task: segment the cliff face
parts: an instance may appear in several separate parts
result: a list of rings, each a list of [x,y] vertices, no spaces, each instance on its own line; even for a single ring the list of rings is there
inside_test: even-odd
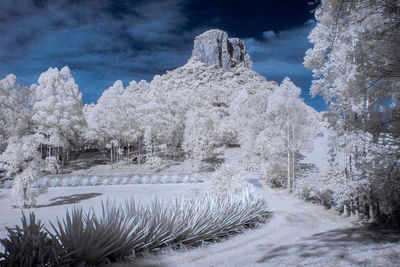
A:
[[[246,51],[245,46],[243,41],[237,38],[228,38],[228,34],[221,30],[215,29],[207,31],[196,37],[191,59],[197,60],[205,63],[208,65],[217,65],[227,70],[232,68],[240,64],[249,69],[253,69],[253,64],[249,56]]]

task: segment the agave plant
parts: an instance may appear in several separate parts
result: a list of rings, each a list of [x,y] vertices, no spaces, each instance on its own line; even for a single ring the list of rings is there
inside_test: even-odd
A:
[[[8,238],[0,239],[0,242],[4,248],[4,253],[0,253],[0,266],[37,266],[60,265],[65,265],[69,262],[60,245],[57,241],[50,236],[43,229],[43,225],[40,220],[36,220],[34,213],[29,213],[29,220],[23,212],[21,220],[22,224],[22,227],[17,226],[14,228],[6,228],[8,232]]]
[[[33,255],[56,255],[52,259],[64,263],[66,258],[71,263],[78,265],[96,265],[116,261],[133,254],[138,255],[159,250],[164,247],[194,246],[207,242],[213,242],[225,237],[242,232],[246,228],[253,227],[265,221],[268,215],[264,199],[253,189],[249,187],[240,192],[219,194],[220,193],[209,193],[188,199],[184,197],[177,198],[173,201],[167,201],[156,198],[148,205],[137,205],[134,199],[126,200],[124,206],[118,205],[113,202],[102,204],[102,215],[97,217],[92,209],[87,214],[80,208],[75,208],[67,212],[64,219],[57,219],[57,224],[51,224],[53,231],[48,231],[50,238],[42,234],[40,222],[35,226],[33,217],[30,224],[36,227],[29,231],[36,234],[44,245],[45,252],[36,253]],[[22,246],[20,241],[22,238],[18,236],[3,245],[16,253],[8,253],[7,257],[22,257],[25,247],[33,251],[40,249],[37,242],[30,246]],[[55,243],[56,251],[49,249],[45,242]],[[28,228],[25,218],[23,216],[23,229]],[[28,259],[32,253],[26,253]],[[26,233],[19,229],[19,233]]]
[[[130,238],[133,229],[131,224],[129,224],[129,220],[122,219],[121,212],[115,205],[109,205],[106,209],[103,204],[103,213],[101,217],[97,217],[93,212],[84,213],[82,208],[74,208],[71,212],[67,211],[66,217],[62,220],[58,219],[56,225],[50,224],[55,233],[54,237],[60,242],[72,261],[78,263],[82,263],[90,265],[95,265],[102,264],[108,261],[114,261],[125,257],[132,254],[132,242]]]

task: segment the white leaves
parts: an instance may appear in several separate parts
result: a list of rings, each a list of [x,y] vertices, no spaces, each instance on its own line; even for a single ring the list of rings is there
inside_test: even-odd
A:
[[[32,108],[34,113],[32,118],[37,127],[37,131],[45,134],[49,136],[48,144],[54,146],[68,146],[69,142],[76,140],[79,134],[79,130],[85,125],[82,109],[82,97],[68,67],[64,67],[60,71],[56,68],[51,68],[46,72],[42,73],[38,79],[39,85],[34,87],[35,91],[36,101]]]

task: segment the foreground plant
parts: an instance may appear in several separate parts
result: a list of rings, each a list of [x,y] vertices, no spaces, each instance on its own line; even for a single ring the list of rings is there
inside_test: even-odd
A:
[[[0,266],[33,266],[56,265],[64,265],[68,263],[58,242],[46,233],[43,228],[43,225],[40,220],[36,221],[34,213],[29,213],[29,220],[23,212],[21,220],[22,223],[22,227],[17,226],[14,228],[6,228],[8,232],[8,237],[0,240],[0,242],[4,248],[4,253],[0,252]]]
[[[67,212],[65,218],[57,220],[55,224],[50,223],[53,231],[43,232],[41,222],[35,223],[35,216],[31,214],[30,223],[26,222],[25,215],[22,219],[23,229],[12,230],[8,240],[2,242],[6,248],[6,254],[2,254],[6,261],[18,266],[59,265],[67,259],[69,264],[82,265],[96,265],[118,261],[130,256],[136,256],[157,251],[165,247],[188,247],[210,242],[214,242],[265,222],[268,216],[265,201],[252,187],[248,187],[240,192],[219,194],[214,192],[189,198],[181,197],[169,202],[159,199],[155,199],[148,205],[137,205],[133,199],[126,201],[124,205],[119,205],[114,202],[107,202],[102,205],[102,214],[98,217],[92,209],[87,213],[81,208],[75,208]],[[23,261],[18,258],[22,257]]]
[[[59,241],[65,251],[73,262],[79,263],[83,263],[91,265],[96,265],[111,261],[116,261],[132,254],[132,245],[130,239],[133,225],[121,216],[121,211],[115,208],[115,205],[103,206],[103,216],[97,217],[94,212],[84,213],[82,208],[74,208],[71,212],[67,211],[65,219],[57,219],[56,225],[51,223],[52,228],[55,233],[54,237]]]

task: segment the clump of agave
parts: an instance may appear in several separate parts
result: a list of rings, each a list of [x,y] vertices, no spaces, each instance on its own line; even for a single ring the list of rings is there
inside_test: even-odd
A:
[[[268,214],[265,201],[254,188],[249,186],[240,192],[220,194],[216,193],[208,193],[189,199],[183,197],[177,198],[173,201],[167,201],[160,199],[154,199],[149,205],[143,204],[139,205],[132,199],[126,200],[124,204],[118,204],[109,201],[102,205],[102,214],[98,217],[93,210],[85,212],[80,208],[75,208],[68,212],[63,220],[58,218],[56,223],[51,225],[53,231],[46,231],[51,236],[52,244],[56,244],[58,256],[48,257],[52,261],[58,259],[79,265],[79,264],[96,265],[121,260],[126,257],[157,251],[164,247],[194,246],[205,243],[217,241],[222,238],[239,233],[246,229],[251,228],[266,221]],[[0,264],[7,264],[7,259],[0,259]],[[45,250],[43,255],[47,255]]]

